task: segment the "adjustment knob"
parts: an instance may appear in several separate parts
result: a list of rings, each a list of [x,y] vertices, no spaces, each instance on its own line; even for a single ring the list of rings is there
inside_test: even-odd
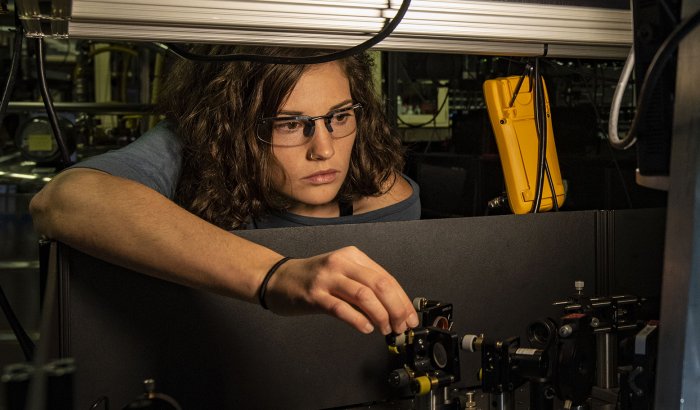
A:
[[[411,386],[412,390],[415,394],[419,396],[424,395],[430,392],[432,385],[429,376],[419,376],[414,379]]]
[[[476,350],[475,347],[475,343],[477,339],[476,335],[467,334],[462,337],[461,342],[461,349],[466,351],[473,352]]]
[[[423,297],[417,297],[413,299],[413,305],[415,310],[418,311],[422,310],[426,305],[427,303],[427,299]]]
[[[408,385],[410,381],[410,376],[405,369],[399,369],[392,371],[389,375],[388,380],[390,385],[397,388],[403,387]]]

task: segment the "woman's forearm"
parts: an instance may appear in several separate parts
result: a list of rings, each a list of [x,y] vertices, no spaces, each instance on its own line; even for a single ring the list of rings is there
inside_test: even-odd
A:
[[[39,233],[109,262],[163,279],[249,301],[256,301],[256,291],[266,271],[281,256],[275,252],[234,235],[203,220],[183,209],[158,193],[140,184],[95,170],[79,168],[67,171],[57,177],[32,199],[30,207],[35,226]]]

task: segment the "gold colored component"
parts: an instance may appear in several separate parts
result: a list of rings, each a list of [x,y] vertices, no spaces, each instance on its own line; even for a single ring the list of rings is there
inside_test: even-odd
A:
[[[427,376],[420,376],[415,378],[415,382],[418,384],[419,388],[417,393],[416,394],[420,396],[420,395],[424,395],[431,391],[431,383],[432,385],[430,378]]]
[[[476,339],[474,342],[474,351],[481,350],[482,346],[483,343],[485,338],[484,334],[480,334]]]
[[[399,352],[398,347],[394,345],[388,345],[388,349],[390,353],[399,355]]]

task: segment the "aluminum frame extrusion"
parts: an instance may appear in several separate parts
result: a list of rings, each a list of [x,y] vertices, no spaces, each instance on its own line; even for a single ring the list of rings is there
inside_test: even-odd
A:
[[[69,22],[72,10],[72,4],[71,0],[51,0],[51,11],[48,15],[41,12],[38,0],[17,0],[15,7],[17,7],[18,15],[24,26],[25,36],[32,38],[43,37],[66,38],[68,37]],[[42,23],[49,23],[50,27],[47,34],[42,27]]]
[[[194,3],[186,0],[127,0],[116,3],[109,0],[54,0],[52,4],[69,3],[51,16],[67,25],[69,37],[105,40],[229,43],[306,46],[344,48],[358,44],[381,30],[387,19],[393,18],[401,4],[401,0],[298,0],[207,0]],[[632,43],[632,27],[631,12],[627,10],[587,7],[462,0],[413,0],[405,17],[394,33],[375,47],[382,50],[419,51],[497,55],[542,55],[546,43],[549,47],[548,55],[557,57],[624,58]],[[65,36],[63,26],[55,33],[38,33],[35,25],[27,36],[50,35]],[[17,0],[18,4],[36,5],[37,0]],[[36,21],[26,17],[26,24]],[[24,16],[31,16],[33,12],[27,11]]]

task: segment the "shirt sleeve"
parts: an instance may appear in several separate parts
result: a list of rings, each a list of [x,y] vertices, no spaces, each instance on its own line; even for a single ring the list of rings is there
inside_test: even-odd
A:
[[[171,199],[174,197],[181,170],[182,159],[181,154],[182,148],[180,139],[175,133],[173,125],[167,122],[161,122],[132,143],[122,148],[89,158],[73,166],[72,168],[91,168],[140,183],[154,190]]]

